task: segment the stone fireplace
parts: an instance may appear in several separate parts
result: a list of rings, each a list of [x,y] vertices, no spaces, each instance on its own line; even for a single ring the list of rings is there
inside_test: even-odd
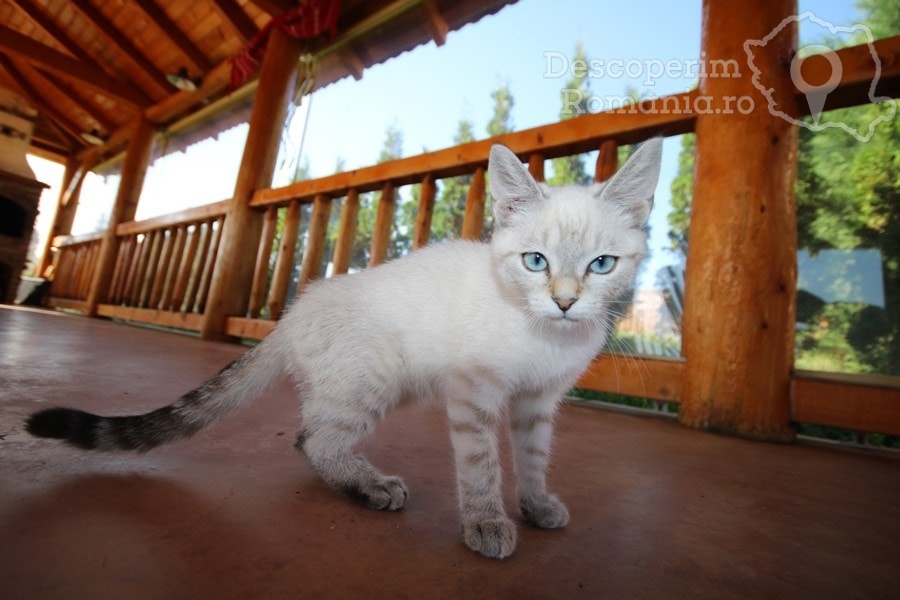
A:
[[[41,193],[46,185],[36,180],[32,171],[25,158],[30,141],[37,113],[16,95],[0,88],[0,303],[14,303],[22,272],[25,266]]]

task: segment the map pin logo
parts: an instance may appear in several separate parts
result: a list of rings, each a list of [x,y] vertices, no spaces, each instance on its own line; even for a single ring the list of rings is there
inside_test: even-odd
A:
[[[826,101],[827,95],[833,91],[839,83],[843,73],[841,61],[835,52],[829,47],[822,45],[810,45],[803,48],[806,56],[816,55],[826,59],[830,65],[831,73],[829,79],[821,85],[812,85],[804,79],[801,70],[802,59],[799,54],[794,57],[790,66],[790,76],[796,87],[805,94],[815,126],[819,124],[819,120]]]

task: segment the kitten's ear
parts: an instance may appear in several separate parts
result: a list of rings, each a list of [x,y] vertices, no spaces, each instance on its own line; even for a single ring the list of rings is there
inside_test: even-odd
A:
[[[489,178],[489,185],[492,198],[492,207],[495,221],[502,226],[508,224],[513,215],[527,208],[528,204],[539,200],[543,195],[538,185],[513,152],[503,145],[495,144],[491,149],[488,168]]]
[[[599,197],[619,205],[630,215],[634,217],[635,227],[643,227],[646,223],[653,205],[653,196],[659,179],[662,148],[662,138],[656,137],[642,143],[629,159],[600,190]]]

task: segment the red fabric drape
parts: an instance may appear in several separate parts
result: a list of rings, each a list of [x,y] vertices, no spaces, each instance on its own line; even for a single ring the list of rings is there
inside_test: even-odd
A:
[[[271,21],[253,37],[240,52],[231,59],[231,90],[235,89],[250,79],[259,67],[263,59],[268,40],[274,27],[278,27],[293,38],[306,40],[313,39],[327,32],[332,40],[336,34],[340,0],[306,0],[303,4],[282,14]]]

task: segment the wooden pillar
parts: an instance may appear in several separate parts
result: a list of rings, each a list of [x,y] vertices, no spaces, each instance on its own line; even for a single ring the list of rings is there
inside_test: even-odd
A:
[[[247,312],[258,248],[261,237],[264,212],[252,209],[249,204],[254,192],[271,184],[282,129],[288,106],[292,99],[297,73],[297,67],[302,47],[300,42],[291,38],[276,27],[272,32],[261,67],[258,86],[249,121],[249,130],[230,208],[226,216],[223,234],[200,331],[203,339],[220,339],[225,337],[226,318],[231,315],[243,315]]]
[[[101,242],[100,251],[86,303],[86,313],[90,316],[96,316],[98,305],[108,299],[117,256],[118,244],[115,231],[118,224],[134,219],[146,172],[152,153],[153,140],[156,129],[154,125],[142,117],[137,117],[127,146],[118,189],[109,220],[109,224]]]
[[[696,164],[686,272],[683,353],[686,359],[679,422],[692,427],[758,439],[787,441],[793,438],[790,423],[790,401],[795,325],[797,231],[793,190],[796,172],[796,128],[770,112],[765,98],[753,84],[743,45],[746,40],[762,40],[796,10],[796,0],[774,0],[763,3],[737,3],[720,0],[704,0],[702,49],[704,61],[733,60],[740,66],[740,77],[707,76],[700,79],[699,97],[704,103],[696,122]],[[797,47],[796,28],[789,25],[766,45],[755,48],[755,63],[767,83],[779,90],[791,90],[790,61]],[[779,93],[783,111],[796,115],[791,93]]]
[[[37,276],[41,277],[52,263],[52,242],[55,237],[70,234],[78,206],[81,188],[86,174],[93,166],[96,158],[92,157],[84,160],[70,158],[66,163],[55,214],[46,240],[43,248],[40,261],[35,272]]]

